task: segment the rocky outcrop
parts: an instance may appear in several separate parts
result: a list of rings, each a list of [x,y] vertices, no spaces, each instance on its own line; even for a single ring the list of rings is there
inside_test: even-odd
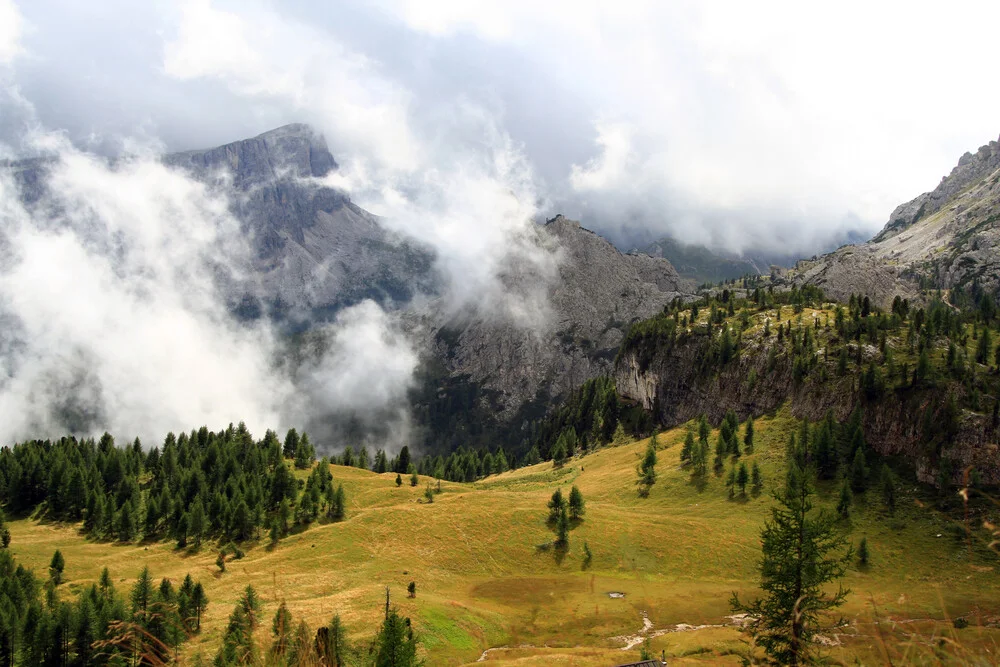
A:
[[[858,376],[854,372],[838,378],[833,360],[827,361],[825,378],[816,369],[801,382],[795,382],[787,345],[778,344],[774,335],[765,340],[759,329],[756,334],[744,336],[741,354],[726,366],[705,373],[700,363],[708,338],[698,334],[678,338],[678,343],[649,357],[641,349],[625,350],[615,365],[613,374],[619,394],[654,412],[660,423],[670,428],[705,414],[711,423],[718,424],[728,409],[734,410],[741,420],[774,412],[787,403],[796,417],[819,421],[830,410],[839,422],[846,422],[856,408],[863,407],[863,422],[867,442],[881,455],[901,455],[911,462],[922,480],[934,484],[941,456],[952,460],[956,474],[973,464],[986,481],[1000,482],[1000,459],[997,455],[996,434],[985,415],[967,412],[961,416],[958,431],[943,447],[927,443],[925,412],[931,411],[936,420],[949,391],[964,393],[960,385],[890,391],[875,401],[866,403],[858,390]],[[862,346],[862,358],[867,361],[880,356],[876,347]]]
[[[972,154],[967,153],[936,189],[898,207],[883,230],[868,243],[845,246],[816,260],[799,262],[786,276],[792,283],[817,285],[833,298],[844,301],[852,293],[867,294],[885,306],[897,295],[919,301],[928,290],[967,288],[974,282],[995,295],[1000,288],[1000,146],[995,140]]]
[[[370,297],[384,305],[405,304],[418,292],[434,293],[436,286],[431,251],[386,230],[373,215],[352,203],[345,193],[327,187],[321,179],[338,167],[324,140],[308,126],[294,123],[249,139],[210,149],[166,155],[163,162],[187,171],[195,177],[223,189],[254,247],[254,285],[243,285],[244,293],[232,295],[235,302],[252,315],[263,313],[307,321]]]
[[[668,261],[641,254],[623,254],[605,239],[562,216],[557,216],[542,227],[543,242],[558,249],[558,275],[546,287],[547,318],[537,326],[525,327],[492,319],[459,317],[440,323],[439,328],[450,330],[451,344],[438,349],[453,374],[464,375],[494,393],[496,400],[494,406],[504,418],[510,416],[523,404],[541,394],[552,397],[560,396],[591,378],[609,372],[618,347],[629,324],[659,312],[674,298],[687,293],[686,285]]]

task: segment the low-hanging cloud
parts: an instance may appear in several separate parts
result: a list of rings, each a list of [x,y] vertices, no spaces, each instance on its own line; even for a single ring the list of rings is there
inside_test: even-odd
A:
[[[0,342],[0,442],[72,432],[89,435],[106,429],[120,435],[152,438],[205,423],[216,428],[243,419],[257,434],[270,427],[305,426],[330,413],[357,413],[398,407],[417,361],[413,349],[386,314],[373,302],[361,302],[315,333],[327,342],[309,370],[290,365],[288,344],[267,321],[239,322],[226,309],[225,285],[246,280],[250,247],[224,196],[146,153],[109,164],[105,159],[81,153],[58,135],[41,135],[34,145],[53,156],[42,167],[47,173],[39,193],[19,192],[11,170],[0,171],[0,217],[4,260],[0,272],[0,318],[5,324]],[[320,439],[320,445],[340,445]]]

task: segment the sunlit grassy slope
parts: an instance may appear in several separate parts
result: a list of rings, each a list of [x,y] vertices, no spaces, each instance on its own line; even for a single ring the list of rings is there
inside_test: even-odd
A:
[[[395,485],[395,475],[334,466],[334,478],[345,485],[350,513],[345,522],[315,526],[282,540],[275,550],[253,545],[220,576],[211,546],[192,554],[163,543],[120,546],[86,541],[74,527],[21,520],[10,523],[15,556],[42,576],[56,547],[66,557],[64,595],[95,580],[106,565],[122,587],[129,586],[142,565],[177,582],[188,572],[203,582],[211,602],[202,633],[187,645],[186,657],[213,655],[239,590],[252,583],[266,600],[264,615],[269,618],[283,598],[297,619],[303,615],[314,628],[339,613],[356,641],[368,643],[379,623],[386,586],[391,587],[394,603],[414,621],[428,665],[457,665],[476,661],[489,647],[488,663],[516,665],[612,665],[638,658],[638,647],[623,652],[624,636],[638,633],[647,614],[654,632],[681,624],[715,626],[663,634],[650,640],[654,653],[666,652],[673,665],[689,661],[739,664],[737,653],[746,649],[727,616],[730,592],[753,593],[759,552],[759,532],[773,502],[767,492],[782,479],[785,441],[796,423],[785,411],[758,421],[756,459],[764,472],[765,494],[729,501],[722,477],[711,476],[700,489],[677,464],[684,427],[661,434],[657,483],[647,499],[637,496],[634,471],[647,442],[604,449],[555,469],[549,462],[468,484],[445,483],[432,505],[422,502],[426,478],[416,487]],[[880,663],[885,650],[895,661],[937,663],[941,653],[995,656],[995,630],[982,628],[1000,614],[1000,582],[992,556],[950,538],[947,519],[919,504],[913,488],[903,488],[895,518],[885,517],[876,496],[867,505],[858,499],[852,518],[844,527],[855,544],[866,534],[873,556],[869,570],[852,569],[845,583],[853,590],[843,610],[851,625],[828,635],[830,657],[847,662]],[[538,547],[554,537],[545,524],[546,502],[554,490],[576,484],[587,498],[586,520],[572,531],[566,557]],[[949,618],[967,616],[972,626],[955,631]],[[584,542],[594,554],[590,568],[583,569]],[[836,490],[822,489],[822,502],[833,506]],[[407,582],[417,582],[417,598],[406,598]],[[624,598],[610,599],[611,591],[626,593]],[[270,641],[262,628],[260,644]]]

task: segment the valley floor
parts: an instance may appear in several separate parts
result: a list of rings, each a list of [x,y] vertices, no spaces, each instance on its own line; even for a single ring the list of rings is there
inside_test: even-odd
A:
[[[13,554],[42,577],[56,548],[66,557],[64,595],[70,595],[97,579],[107,565],[120,589],[129,585],[145,564],[156,579],[169,576],[176,584],[189,572],[204,583],[210,603],[201,634],[185,645],[185,660],[213,657],[237,595],[251,583],[265,602],[259,642],[267,646],[270,618],[282,599],[297,620],[302,616],[315,628],[339,613],[355,642],[368,643],[380,623],[386,586],[391,587],[393,603],[413,620],[427,665],[487,664],[608,666],[638,660],[641,641],[647,637],[653,655],[667,654],[669,663],[739,664],[747,648],[728,609],[730,593],[754,594],[760,553],[759,533],[773,503],[768,491],[782,482],[785,443],[796,422],[785,411],[757,421],[756,459],[764,473],[765,493],[729,500],[723,477],[712,475],[699,487],[678,463],[683,427],[659,435],[658,480],[648,498],[638,497],[635,471],[647,442],[609,448],[571,460],[560,469],[547,462],[467,484],[445,483],[432,504],[424,502],[425,477],[415,486],[396,487],[394,475],[336,466],[331,471],[347,492],[349,508],[347,521],[312,526],[268,549],[265,537],[220,573],[215,564],[217,552],[207,544],[197,553],[177,550],[171,542],[116,545],[85,540],[76,527],[24,519],[10,522]],[[942,662],[997,663],[1000,637],[1000,561],[991,551],[956,540],[949,521],[911,486],[902,489],[895,517],[885,515],[877,499],[856,498],[852,518],[843,525],[855,545],[866,535],[872,554],[868,569],[851,568],[844,584],[852,590],[842,611],[847,625],[824,635],[829,657],[842,663],[938,664]],[[566,492],[576,484],[586,499],[586,518],[570,533],[570,548],[564,555],[545,547],[554,537],[545,523],[547,501],[557,487]],[[821,486],[822,504],[834,505],[837,492]],[[952,618],[967,618],[970,627],[955,629]],[[417,583],[416,598],[405,596],[409,581]],[[594,555],[588,567],[584,562],[584,544]]]

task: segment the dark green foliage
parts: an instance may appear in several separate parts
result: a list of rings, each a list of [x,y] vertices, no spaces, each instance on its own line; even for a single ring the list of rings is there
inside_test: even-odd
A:
[[[409,619],[403,619],[394,608],[389,610],[375,641],[375,667],[413,667],[419,664],[416,655],[416,642]]]
[[[562,505],[557,516],[555,526],[557,536],[554,543],[556,547],[564,549],[568,548],[568,537],[571,526],[569,516],[566,505]]]
[[[571,456],[577,451],[582,453],[612,442],[616,431],[620,427],[625,434],[634,438],[641,437],[651,432],[656,414],[652,415],[639,406],[620,401],[615,388],[614,380],[608,377],[599,377],[587,381],[544,419],[534,425],[533,446],[541,460],[553,459],[555,451],[561,439],[565,452],[564,456]],[[530,459],[526,457],[523,464],[528,465]]]
[[[839,585],[836,593],[830,594],[824,590],[843,576],[851,553],[836,554],[847,544],[836,528],[835,518],[823,512],[812,513],[812,488],[805,474],[793,464],[789,470],[785,489],[776,496],[779,506],[772,509],[772,518],[767,521],[761,534],[763,555],[761,566],[761,588],[764,594],[754,601],[744,604],[734,592],[730,602],[734,613],[747,613],[749,619],[743,630],[765,651],[770,660],[778,664],[793,665],[811,662],[816,650],[813,640],[824,614],[842,604],[848,592]]]
[[[862,448],[858,448],[855,452],[851,467],[850,476],[852,490],[857,493],[863,493],[867,488],[869,471],[865,459],[865,454]]]
[[[741,461],[736,477],[736,484],[740,489],[741,496],[746,496],[746,488],[750,478],[749,472],[745,463]]]
[[[63,580],[63,573],[65,566],[65,561],[60,550],[57,549],[54,553],[49,566],[49,573],[50,579],[56,587],[61,584]]]
[[[397,487],[403,486],[402,485],[402,481],[401,474],[397,473],[395,481]]]
[[[689,429],[686,435],[680,454],[680,460],[682,464],[688,463],[692,463],[695,456],[696,446],[694,435]]]
[[[122,541],[172,539],[182,548],[193,545],[197,550],[205,538],[217,538],[220,542],[253,540],[282,513],[280,534],[285,535],[292,502],[296,504],[296,517],[314,520],[323,513],[326,487],[331,486],[327,467],[325,480],[310,478],[309,495],[299,499],[298,483],[282,456],[283,450],[274,432],[269,430],[261,441],[255,441],[243,423],[214,433],[206,427],[176,436],[168,433],[162,445],[145,453],[134,443],[120,448],[108,433],[97,442],[69,437],[53,441],[28,441],[0,450],[0,502],[19,512],[28,512],[44,501],[47,515],[55,519],[83,520],[83,529],[91,538]],[[285,439],[300,464],[311,466],[314,455],[309,436],[291,429]]]
[[[891,516],[895,511],[897,498],[895,481],[893,473],[887,465],[883,464],[880,476],[880,482],[883,502],[887,511]]]
[[[395,470],[397,473],[404,474],[408,473],[411,462],[410,452],[408,446],[404,446],[401,450],[396,462]]]
[[[54,596],[54,586],[42,586],[31,571],[18,564],[7,550],[0,553],[0,665],[69,665],[162,664],[187,637],[171,585],[166,580],[156,591],[147,570],[140,574],[140,585],[145,593],[139,605],[130,604],[116,592],[107,569],[102,572],[100,583],[81,588],[71,599]],[[53,571],[66,567],[60,555],[59,563],[53,563]],[[139,656],[147,656],[140,663]]]
[[[859,565],[862,567],[866,567],[869,563],[870,557],[870,553],[866,537],[862,537],[862,538],[857,551]]]
[[[744,437],[744,452],[747,454],[753,454],[754,448],[754,421],[752,415],[747,418]]]
[[[761,472],[758,463],[754,460],[751,470],[751,487],[753,495],[759,494],[763,486],[763,481]]]
[[[583,496],[578,487],[574,485],[570,490],[568,506],[570,518],[575,521],[581,521],[585,513],[585,502]]]
[[[845,477],[841,485],[840,494],[837,506],[837,512],[841,519],[849,519],[851,506],[853,501],[853,495],[851,490],[851,486],[848,479]]]
[[[644,496],[648,495],[652,487],[656,483],[657,474],[655,468],[657,462],[656,445],[656,440],[654,436],[648,443],[642,460],[637,469],[639,491],[640,495]]]
[[[415,582],[411,581],[407,587],[408,597],[412,598],[416,598],[416,586]]]
[[[566,502],[560,489],[556,489],[547,505],[549,512],[547,522],[552,523],[557,522],[560,512],[565,508]]]

